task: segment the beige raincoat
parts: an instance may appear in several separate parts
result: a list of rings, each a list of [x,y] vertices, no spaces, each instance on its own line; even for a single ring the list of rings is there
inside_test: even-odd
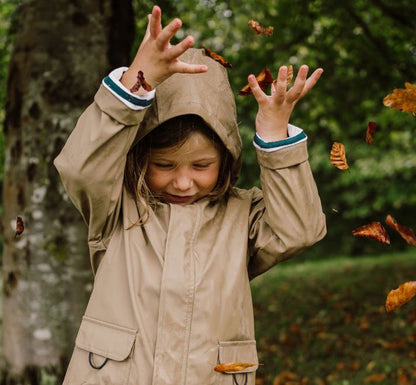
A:
[[[202,50],[190,49],[183,57],[184,61],[209,64],[209,72],[196,75],[174,75],[158,87],[152,106],[140,111],[131,110],[102,85],[99,89],[94,101],[83,114],[55,163],[67,192],[88,225],[88,237],[92,267],[95,275],[93,290],[77,336],[75,349],[64,381],[64,385],[187,385],[254,384],[257,365],[237,374],[215,372],[214,368],[218,363],[237,362],[257,363],[257,356],[249,280],[321,239],[326,234],[325,220],[317,190],[309,165],[306,141],[272,152],[257,151],[261,172],[262,189],[239,190],[240,197],[233,197],[211,205],[206,197],[191,205],[157,204],[145,226],[134,225],[138,219],[136,204],[123,187],[123,173],[127,154],[133,143],[165,120],[186,113],[197,113],[215,130],[235,159],[235,171],[239,171],[242,149],[236,122],[234,98],[224,68],[203,54]]]

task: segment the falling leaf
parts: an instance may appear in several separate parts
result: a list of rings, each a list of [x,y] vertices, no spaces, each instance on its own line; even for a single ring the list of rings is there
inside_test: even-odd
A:
[[[220,372],[226,373],[229,372],[239,372],[253,366],[261,365],[262,364],[254,363],[234,362],[229,362],[231,363],[226,363],[218,364],[214,369],[215,371]]]
[[[257,22],[253,20],[249,20],[248,24],[250,28],[252,28],[255,34],[262,34],[267,36],[271,36],[273,33],[274,27],[271,26],[267,27],[263,27]]]
[[[354,236],[359,236],[368,238],[372,238],[382,243],[390,245],[390,241],[389,236],[386,230],[381,224],[380,222],[372,222],[368,224],[357,228],[351,231]]]
[[[19,216],[17,216],[16,222],[16,226],[15,237],[23,233],[24,229],[24,224],[23,219]]]
[[[146,91],[151,91],[152,89],[152,87],[146,82],[143,72],[140,70],[139,69],[137,76],[137,80],[136,82],[130,90],[130,92],[137,92],[140,88],[141,87]]]
[[[366,141],[368,144],[372,144],[373,142],[373,138],[372,134],[375,134],[376,132],[376,123],[372,121],[369,121],[367,126],[366,135]]]
[[[345,152],[345,148],[343,144],[339,142],[334,142],[330,153],[330,160],[333,165],[339,169],[343,170],[347,170],[349,167],[346,158]]]
[[[232,68],[232,65],[220,55],[214,52],[209,49],[204,47],[205,53],[206,55],[210,57],[214,60],[218,62],[225,67]]]
[[[400,307],[411,300],[416,294],[416,281],[410,281],[402,284],[396,289],[389,292],[386,299],[385,308],[388,313]]]
[[[388,107],[392,108],[397,109],[404,112],[410,112],[416,115],[416,86],[406,81],[405,85],[406,89],[394,89],[392,93],[387,95],[383,100],[383,104]]]
[[[258,83],[261,89],[264,91],[267,86],[273,83],[273,78],[269,69],[265,68],[256,76],[256,78]],[[240,96],[246,96],[252,94],[252,90],[248,84],[242,88],[239,93]]]
[[[416,247],[416,237],[412,229],[409,228],[399,224],[397,222],[391,215],[387,215],[385,222],[391,227],[397,231],[406,242],[412,246]]]

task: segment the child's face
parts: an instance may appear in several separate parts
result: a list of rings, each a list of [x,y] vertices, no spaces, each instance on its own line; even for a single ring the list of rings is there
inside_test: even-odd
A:
[[[221,161],[221,156],[219,151],[212,141],[198,131],[191,134],[184,144],[178,148],[151,149],[149,166],[146,175],[146,182],[151,192],[165,202],[185,205],[190,204],[207,195],[213,190],[217,183]]]

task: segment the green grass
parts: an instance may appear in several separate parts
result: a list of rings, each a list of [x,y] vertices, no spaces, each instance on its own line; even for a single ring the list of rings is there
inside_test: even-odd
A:
[[[403,385],[416,383],[416,311],[416,298],[392,313],[386,313],[384,306],[388,292],[406,281],[416,280],[416,248],[405,253],[357,258],[348,257],[298,263],[289,260],[252,281],[259,359],[264,366],[259,367],[257,385],[272,383],[280,373],[282,380],[275,382],[281,385],[287,384],[282,378],[292,378],[290,384],[324,385],[351,385],[373,383],[384,385],[398,384]]]

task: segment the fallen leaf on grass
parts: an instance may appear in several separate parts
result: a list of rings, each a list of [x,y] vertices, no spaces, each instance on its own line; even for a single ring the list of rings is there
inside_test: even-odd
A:
[[[262,365],[260,364],[254,363],[234,362],[229,362],[231,363],[226,363],[218,364],[214,369],[215,371],[224,373],[231,372],[239,372],[253,366]]]
[[[409,228],[405,226],[398,224],[396,220],[390,215],[387,215],[385,222],[391,227],[397,231],[406,242],[412,246],[416,247],[416,237],[412,229]]]
[[[387,95],[383,100],[383,104],[388,107],[392,108],[397,109],[404,112],[410,112],[416,115],[416,86],[406,81],[405,85],[406,89],[394,89],[392,93]]]
[[[220,55],[214,52],[209,49],[204,47],[205,52],[206,56],[208,56],[212,58],[214,60],[218,62],[225,67],[232,68],[232,65]]]
[[[373,142],[373,138],[372,134],[375,134],[376,132],[376,123],[373,121],[369,121],[367,125],[366,136],[366,141],[368,144],[372,144]]]
[[[359,236],[374,239],[384,244],[390,244],[390,239],[386,229],[382,226],[380,222],[375,221],[363,226],[357,228],[351,231],[354,236]]]
[[[386,378],[386,374],[384,373],[378,373],[366,377],[365,379],[364,377],[364,383],[376,383],[381,382]]]
[[[273,83],[274,80],[269,69],[268,68],[264,68],[256,77],[258,83],[261,89],[264,91],[267,86]],[[248,84],[242,88],[239,92],[240,97],[241,96],[246,96],[252,94],[252,90]]]
[[[396,289],[389,292],[386,299],[385,308],[388,313],[400,307],[411,300],[416,294],[416,281],[410,281],[402,284]]]
[[[343,170],[347,170],[349,167],[346,158],[345,149],[345,147],[342,143],[338,142],[334,142],[332,146],[330,154],[330,158],[331,164],[332,164],[339,169]]]
[[[249,20],[248,25],[253,30],[255,34],[262,34],[267,36],[271,36],[273,33],[274,27],[271,26],[267,27],[262,27],[258,22],[253,20]]]

